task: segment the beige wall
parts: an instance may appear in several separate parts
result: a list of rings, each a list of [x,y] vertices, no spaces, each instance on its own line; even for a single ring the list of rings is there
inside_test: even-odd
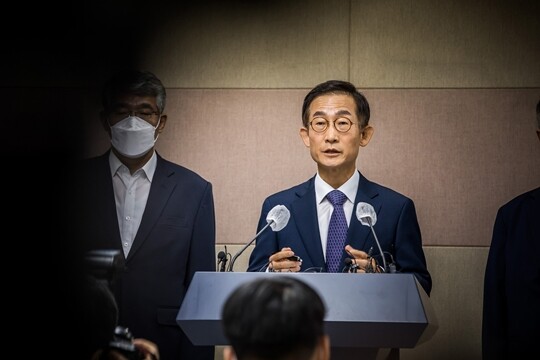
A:
[[[357,167],[369,178],[404,193],[415,200],[433,283],[432,299],[441,327],[432,340],[413,349],[402,350],[403,359],[479,359],[483,274],[496,208],[520,193],[540,185],[540,147],[535,132],[535,106],[540,98],[540,26],[538,1],[500,1],[361,0],[239,1],[159,1],[143,7],[96,1],[85,9],[83,54],[53,55],[46,52],[38,54],[40,61],[19,72],[6,74],[2,81],[4,99],[31,88],[25,103],[11,102],[15,108],[25,108],[30,100],[43,107],[43,95],[59,94],[50,103],[60,108],[76,94],[84,94],[84,156],[102,153],[109,145],[97,123],[99,100],[95,95],[103,79],[119,66],[129,62],[157,73],[168,89],[168,125],[158,142],[159,153],[194,170],[213,183],[216,203],[217,248],[245,243],[253,236],[264,196],[312,177],[316,169],[298,135],[302,98],[311,87],[330,78],[350,80],[364,92],[371,105],[375,135],[368,147],[361,152]],[[39,145],[21,143],[31,149]],[[82,58],[82,67],[73,65]]]
[[[371,123],[376,130],[371,143],[360,151],[358,167],[368,178],[393,188],[409,196],[415,201],[425,245],[450,246],[488,246],[497,208],[516,194],[540,185],[540,146],[535,131],[535,107],[540,91],[535,89],[368,89],[363,92],[371,103],[372,113]],[[167,129],[158,140],[158,151],[163,155],[196,171],[213,183],[216,205],[218,243],[245,243],[254,235],[262,201],[271,193],[294,185],[312,176],[317,170],[299,136],[301,101],[309,89],[289,90],[231,89],[169,89],[168,118]],[[95,126],[91,134],[101,140],[92,143],[94,150],[88,154],[99,154],[107,149],[108,141],[94,117],[88,121]]]

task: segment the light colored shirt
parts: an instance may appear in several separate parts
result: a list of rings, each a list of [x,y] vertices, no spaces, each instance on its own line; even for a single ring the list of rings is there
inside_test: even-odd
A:
[[[122,247],[125,257],[127,257],[141,222],[142,216],[146,205],[157,163],[157,157],[155,152],[146,164],[132,175],[129,170],[111,151],[109,157],[109,161],[113,185],[119,229],[122,243]]]
[[[323,253],[326,260],[326,250],[328,229],[331,216],[333,212],[333,206],[326,197],[329,192],[335,189],[324,181],[320,176],[318,172],[315,178],[315,191],[319,229]],[[355,171],[351,178],[342,185],[338,189],[346,195],[347,199],[343,205],[344,212],[349,226],[354,208],[354,200],[355,202],[360,177],[358,171]]]

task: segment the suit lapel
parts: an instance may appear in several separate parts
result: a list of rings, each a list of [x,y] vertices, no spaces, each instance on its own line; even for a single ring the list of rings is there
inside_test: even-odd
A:
[[[99,159],[99,170],[95,172],[99,178],[96,182],[98,190],[96,190],[94,194],[97,198],[91,200],[97,200],[96,204],[100,204],[101,212],[100,210],[96,216],[101,216],[101,221],[96,224],[104,224],[103,228],[108,230],[105,232],[110,235],[106,236],[103,236],[103,239],[93,239],[96,241],[105,241],[104,247],[109,247],[113,245],[115,249],[122,249],[122,243],[120,233],[116,208],[115,197],[112,180],[109,160],[110,150]]]
[[[356,217],[356,207],[359,202],[365,202],[371,204],[374,208],[377,214],[379,214],[382,205],[378,192],[373,183],[368,180],[360,174],[360,178],[356,197],[349,228],[347,241],[353,248],[361,250],[366,250],[366,242],[370,234],[370,227],[362,225]]]
[[[127,258],[128,263],[133,258],[143,243],[148,237],[152,229],[158,220],[160,215],[176,185],[176,183],[170,179],[174,175],[174,171],[168,168],[165,163],[158,155],[156,169],[153,178],[147,202],[141,221],[140,225]]]
[[[305,248],[314,264],[324,264],[324,257],[320,239],[319,225],[318,224],[317,207],[315,201],[314,177],[305,183],[305,187],[298,191],[296,195],[299,197],[296,201],[291,204],[291,216],[294,217],[296,226]]]

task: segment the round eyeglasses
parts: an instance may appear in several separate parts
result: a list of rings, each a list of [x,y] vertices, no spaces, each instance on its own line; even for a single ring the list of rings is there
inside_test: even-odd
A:
[[[118,122],[130,116],[138,117],[150,123],[154,123],[152,121],[155,117],[160,115],[160,113],[145,109],[146,110],[141,110],[133,111],[123,110],[113,111],[108,114],[110,118],[112,123]]]
[[[316,118],[311,120],[309,124],[314,131],[318,133],[322,133],[322,132],[326,131],[329,126],[330,121],[326,119],[322,118]],[[340,118],[332,121],[334,128],[339,132],[344,133],[348,132],[354,123],[350,120],[346,118]]]

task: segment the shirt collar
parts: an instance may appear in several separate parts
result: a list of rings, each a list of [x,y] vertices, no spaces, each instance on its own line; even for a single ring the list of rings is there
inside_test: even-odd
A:
[[[157,156],[155,150],[152,156],[147,162],[139,171],[143,170],[150,182],[151,182],[157,166]],[[111,176],[115,177],[114,176],[120,168],[121,166],[125,166],[118,158],[113,151],[110,151],[109,156],[109,161]]]
[[[360,178],[359,173],[356,169],[352,176],[341,186],[337,189],[344,193],[347,197],[348,200],[354,204]],[[334,188],[324,181],[317,172],[315,179],[315,187],[316,203],[319,204],[325,199],[327,194],[334,189]]]

